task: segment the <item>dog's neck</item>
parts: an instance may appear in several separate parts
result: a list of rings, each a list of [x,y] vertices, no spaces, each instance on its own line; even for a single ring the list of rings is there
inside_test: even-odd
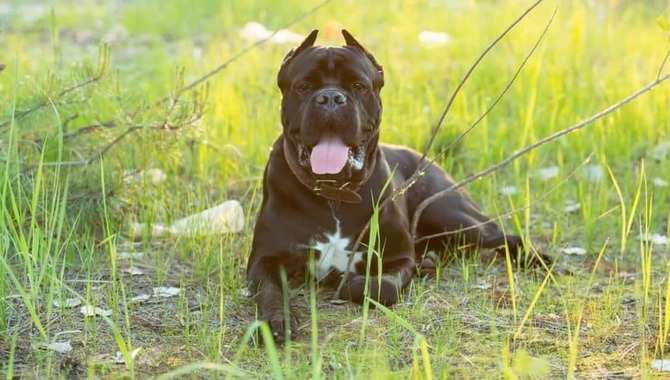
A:
[[[305,186],[317,195],[321,196],[330,200],[339,201],[347,203],[360,203],[362,199],[358,192],[363,184],[369,179],[372,174],[377,158],[375,154],[370,157],[366,157],[367,161],[362,170],[364,174],[361,180],[355,182],[351,181],[342,182],[334,180],[319,180],[305,170],[299,163],[296,154],[290,154],[294,152],[287,138],[283,138],[283,145],[284,155],[290,169],[297,179]]]

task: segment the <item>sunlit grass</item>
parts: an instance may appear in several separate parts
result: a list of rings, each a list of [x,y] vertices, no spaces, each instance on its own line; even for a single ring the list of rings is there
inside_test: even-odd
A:
[[[255,213],[260,205],[260,179],[270,146],[280,131],[276,69],[290,46],[260,45],[209,80],[209,95],[202,120],[181,130],[139,130],[85,167],[58,167],[52,163],[86,158],[130,126],[159,124],[167,109],[162,106],[135,117],[133,113],[172,92],[182,71],[187,84],[248,46],[236,33],[247,21],[258,21],[275,30],[316,4],[291,1],[280,6],[259,2],[149,2],[65,2],[45,7],[43,17],[32,21],[20,3],[0,36],[0,124],[0,185],[0,341],[0,370],[9,377],[67,377],[68,359],[80,366],[73,371],[93,377],[198,376],[265,377],[511,378],[535,375],[557,377],[652,376],[650,362],[667,354],[668,313],[667,247],[638,240],[639,234],[669,234],[668,187],[654,185],[654,178],[669,181],[668,159],[655,159],[652,149],[670,138],[667,84],[587,128],[537,149],[503,170],[467,187],[490,216],[529,205],[524,213],[502,221],[507,231],[520,233],[539,250],[558,258],[551,275],[513,273],[511,263],[486,265],[486,253],[442,263],[436,279],[416,279],[397,306],[390,308],[333,303],[307,285],[294,298],[301,324],[300,337],[284,347],[258,343],[270,330],[253,322],[255,303],[241,291]],[[557,7],[555,22],[505,98],[441,163],[458,179],[486,168],[539,139],[590,116],[653,80],[668,48],[667,34],[656,25],[657,16],[669,16],[666,2],[546,1],[490,53],[463,89],[436,140],[434,154],[475,121],[507,83]],[[398,2],[359,2],[347,0],[330,4],[290,27],[301,34],[318,27],[322,43],[341,44],[338,22],[367,46],[385,67],[383,141],[423,148],[452,90],[483,48],[527,6],[526,1]],[[243,202],[247,224],[241,234],[152,239],[147,232],[134,243],[126,233],[127,222],[170,222],[233,198]],[[104,39],[112,50],[101,80],[60,98],[60,91],[90,78],[100,67],[98,52],[105,53]],[[81,317],[79,310],[61,306],[67,297],[113,310],[111,317]],[[179,297],[138,303],[131,298],[165,284],[183,289]],[[420,30],[446,31],[452,38],[451,44],[431,49],[420,45],[416,39]],[[124,170],[162,169],[168,178],[162,183],[124,181]],[[63,136],[87,125],[111,119],[128,123],[69,140]],[[74,350],[64,355],[43,349],[44,344],[71,339]],[[590,165],[600,166],[602,178],[594,182],[580,165],[592,154]],[[562,255],[563,247],[586,247],[586,257]],[[542,180],[539,169],[557,166],[558,177]],[[35,104],[46,105],[27,117],[15,117]],[[576,212],[565,212],[566,199],[581,204]],[[141,259],[124,260],[120,253],[145,253]],[[501,186],[515,186],[517,194],[500,194]],[[129,266],[137,266],[144,275],[129,275]],[[111,363],[118,350],[125,364]]]

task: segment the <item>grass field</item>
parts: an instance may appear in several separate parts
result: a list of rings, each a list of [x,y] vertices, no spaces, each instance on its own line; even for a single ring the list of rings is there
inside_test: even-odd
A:
[[[490,216],[520,210],[501,222],[507,230],[522,234],[539,250],[556,259],[551,272],[508,273],[506,265],[485,253],[444,263],[437,279],[416,279],[399,304],[389,310],[342,303],[308,287],[297,292],[292,303],[302,324],[299,338],[283,346],[259,345],[254,338],[255,304],[247,292],[244,274],[255,214],[260,204],[260,178],[271,145],[280,130],[275,72],[291,44],[262,43],[255,47],[238,33],[248,22],[257,21],[274,30],[287,26],[300,35],[321,28],[320,43],[341,45],[340,27],[345,27],[373,52],[385,68],[383,140],[423,149],[451,93],[478,56],[532,2],[483,0],[329,1],[311,12],[318,2],[206,1],[119,1],[65,0],[48,2],[0,1],[0,335],[0,373],[6,378],[172,378],[176,377],[307,378],[663,378],[657,361],[668,358],[670,323],[670,169],[670,86],[667,81],[606,117],[577,132],[542,146],[466,188]],[[665,0],[545,0],[488,54],[457,97],[430,152],[433,156],[469,127],[503,91],[556,10],[549,30],[503,99],[480,124],[440,161],[459,180],[490,167],[537,140],[588,118],[670,71],[658,72],[670,46],[670,32],[660,19],[670,19],[670,3]],[[148,227],[131,236],[129,223],[169,223],[231,199],[240,200],[245,214],[243,231],[230,234],[152,237]],[[425,46],[417,36],[424,30],[448,33],[447,45]],[[201,85],[186,87],[230,59],[230,63]],[[82,306],[98,307],[96,315],[84,316]],[[162,182],[142,174],[162,170]]]

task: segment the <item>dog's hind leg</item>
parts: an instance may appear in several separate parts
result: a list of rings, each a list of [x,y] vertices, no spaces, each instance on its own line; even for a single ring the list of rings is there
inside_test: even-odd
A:
[[[552,260],[548,256],[541,254],[531,254],[524,249],[524,242],[520,236],[503,232],[496,222],[485,216],[475,204],[466,192],[455,190],[434,202],[425,209],[420,218],[417,230],[417,252],[421,253],[432,250],[439,252],[449,251],[470,250],[475,248],[494,249],[501,255],[506,255],[508,251],[512,261],[531,266],[542,266],[541,261],[548,265]]]
[[[475,203],[468,193],[463,189],[453,189],[427,206],[420,216],[416,233],[418,241],[417,253],[421,249],[440,251],[444,250],[445,246],[449,249],[470,248],[500,249],[506,246],[515,260],[523,247],[522,239],[518,236],[504,233],[495,222],[486,216]],[[408,193],[408,201],[410,205],[410,210],[415,211],[420,203],[427,198],[454,185],[455,181],[440,168],[435,165],[429,165],[423,178]]]
[[[452,245],[464,245],[483,248],[497,248],[506,244],[519,244],[519,239],[511,239],[515,235],[505,235],[494,221],[484,215],[474,203],[468,194],[463,191],[455,190],[429,205],[420,216],[417,232],[419,238],[443,234],[430,239],[433,243]]]

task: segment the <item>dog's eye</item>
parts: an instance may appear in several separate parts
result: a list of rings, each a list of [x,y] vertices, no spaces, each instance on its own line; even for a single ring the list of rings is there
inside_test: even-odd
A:
[[[361,92],[365,91],[367,88],[364,84],[359,82],[354,82],[352,86],[354,90]]]
[[[298,83],[297,89],[298,91],[303,92],[307,91],[311,89],[311,85],[307,82],[303,82],[299,84]]]

